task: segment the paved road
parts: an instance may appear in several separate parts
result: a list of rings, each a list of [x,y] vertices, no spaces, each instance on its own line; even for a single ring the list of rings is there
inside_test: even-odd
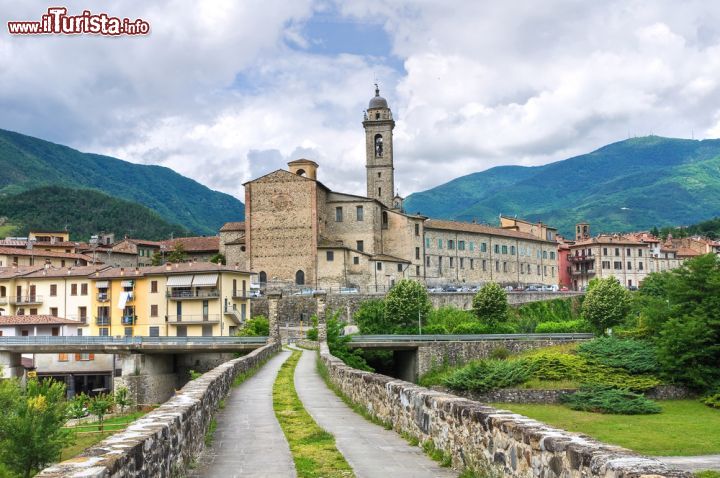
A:
[[[295,373],[295,384],[298,394],[306,409],[320,426],[335,436],[338,450],[342,453],[355,472],[357,478],[391,477],[396,478],[434,478],[457,477],[457,473],[442,467],[425,455],[419,447],[412,447],[396,433],[369,422],[346,406],[332,391],[328,389],[316,370],[316,352],[304,351]]]
[[[666,463],[676,468],[687,471],[693,472],[709,470],[713,470],[720,471],[720,455],[707,455],[703,456],[679,456],[675,457],[665,456],[656,457],[657,459]]]
[[[296,477],[294,465],[287,442],[275,416],[272,404],[272,388],[278,371],[283,362],[289,357],[290,352],[282,351],[265,364],[255,375],[233,390],[227,399],[225,409],[219,410],[216,418],[218,426],[215,432],[213,445],[205,450],[200,458],[198,467],[189,474],[191,478],[227,478],[242,477],[265,478]]]

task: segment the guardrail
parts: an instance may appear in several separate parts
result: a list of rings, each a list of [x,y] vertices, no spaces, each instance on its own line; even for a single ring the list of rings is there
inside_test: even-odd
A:
[[[351,335],[351,343],[388,343],[411,342],[436,342],[459,341],[469,342],[478,341],[511,340],[565,340],[569,341],[576,340],[589,339],[595,336],[590,333],[568,333],[566,334],[485,334],[463,335],[355,335]]]
[[[102,336],[12,336],[0,337],[0,347],[4,345],[139,345],[153,345],[166,344],[170,345],[221,344],[263,344],[267,342],[268,337],[264,336],[250,337],[165,337],[135,336],[131,337],[119,336],[112,337]]]

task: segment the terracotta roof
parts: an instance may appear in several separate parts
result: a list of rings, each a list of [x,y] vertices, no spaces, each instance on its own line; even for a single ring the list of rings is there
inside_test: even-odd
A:
[[[398,262],[403,263],[410,263],[411,261],[385,254],[377,254],[372,256],[371,255],[371,260],[378,261]]]
[[[8,247],[0,247],[0,255],[8,255],[44,257],[53,257],[73,259],[80,259],[88,261],[92,261],[92,257],[82,254],[58,252],[54,251],[47,251],[36,249],[20,249]]]
[[[239,221],[241,222],[228,222],[223,225],[220,229],[220,232],[241,231],[245,231],[245,222]]]
[[[576,242],[571,248],[596,244],[607,244],[630,245],[645,245],[649,243],[631,237],[618,235],[601,235],[582,241]]]
[[[214,263],[206,262],[185,262],[181,263],[169,263],[159,266],[135,267],[111,267],[91,274],[90,279],[96,279],[121,278],[130,279],[152,275],[166,275],[196,273],[223,272],[234,272],[239,273],[252,274],[249,272],[237,269],[235,267],[219,265]]]
[[[33,272],[43,268],[43,265],[37,265],[33,266],[7,267],[0,267],[0,279],[4,279],[16,277],[25,275]]]
[[[686,247],[679,247],[677,250],[677,255],[680,257],[692,257],[702,255],[702,253],[693,249]]]
[[[0,316],[0,326],[15,325],[76,325],[80,326],[84,325],[82,322],[58,317],[50,315],[10,315],[6,316]]]
[[[59,268],[51,267],[47,268],[43,268],[34,272],[29,273],[24,277],[32,278],[55,277],[75,277],[82,276],[86,277],[98,271],[110,268],[110,266],[103,266],[92,265],[88,266],[83,266]]]
[[[185,251],[188,252],[218,252],[220,245],[219,236],[210,236],[208,237],[186,237],[176,238],[171,240],[163,241],[168,251],[171,251],[178,243],[182,244]]]
[[[231,245],[244,245],[246,244],[246,240],[244,236],[243,236],[239,238],[225,243],[226,246]]]
[[[11,247],[26,247],[28,241],[24,240],[19,240],[4,239],[0,240],[0,246]]]
[[[456,221],[451,221],[434,219],[430,219],[425,222],[425,229],[436,229],[493,235],[534,241],[539,242],[543,242],[555,244],[554,242],[541,239],[531,234],[522,232],[483,225]]]

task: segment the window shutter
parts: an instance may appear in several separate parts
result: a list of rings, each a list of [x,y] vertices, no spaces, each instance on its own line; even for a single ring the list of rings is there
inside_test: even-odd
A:
[[[75,355],[75,361],[81,361],[81,354],[77,353]]]
[[[94,359],[94,353],[90,353],[88,359],[88,360],[93,361]]]

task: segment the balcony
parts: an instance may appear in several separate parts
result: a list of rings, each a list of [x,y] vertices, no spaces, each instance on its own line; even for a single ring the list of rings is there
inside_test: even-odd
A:
[[[585,262],[594,261],[596,256],[594,255],[588,255],[582,254],[580,255],[568,255],[568,260],[571,262]]]
[[[232,298],[235,299],[242,300],[246,300],[250,298],[248,291],[236,290],[232,292]]]
[[[179,316],[168,316],[167,323],[171,325],[196,325],[215,324],[220,322],[220,314],[196,315],[188,315],[184,314]]]
[[[218,289],[193,289],[189,290],[185,289],[171,289],[166,292],[166,297],[171,300],[187,300],[210,299],[220,298],[220,293]]]
[[[109,326],[111,321],[109,316],[97,316],[96,319],[96,325],[101,326]]]
[[[97,301],[100,302],[109,302],[110,300],[110,294],[107,292],[99,292],[97,295]]]
[[[19,305],[38,305],[43,303],[43,297],[38,295],[27,295],[25,296],[16,296],[10,297],[10,304]]]
[[[572,275],[576,276],[583,275],[594,275],[595,273],[594,266],[593,268],[577,270],[572,270]]]
[[[121,320],[122,325],[128,326],[132,326],[136,324],[137,318],[137,316],[123,316]]]

